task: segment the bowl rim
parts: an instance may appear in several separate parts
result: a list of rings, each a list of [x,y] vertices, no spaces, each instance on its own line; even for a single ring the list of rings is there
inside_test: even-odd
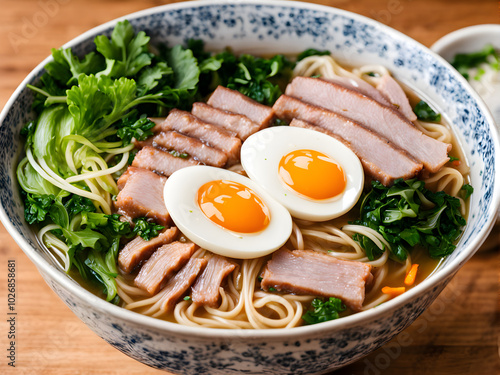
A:
[[[374,308],[335,320],[319,324],[296,327],[292,329],[256,329],[240,330],[185,326],[180,324],[150,317],[114,305],[98,297],[79,285],[48,262],[20,235],[8,218],[3,205],[0,209],[0,218],[7,230],[24,252],[41,272],[48,275],[61,287],[90,306],[128,323],[139,325],[146,329],[158,332],[168,332],[179,335],[193,335],[200,338],[215,339],[224,339],[237,337],[241,339],[255,339],[270,338],[278,340],[286,339],[295,340],[299,336],[312,336],[328,331],[348,328],[366,321],[371,321],[382,317],[392,310],[396,310],[430,289],[448,280],[475,252],[484,241],[494,225],[494,215],[500,204],[500,171],[498,157],[496,159],[494,190],[492,204],[489,209],[490,218],[457,258],[410,290],[401,295]],[[197,0],[163,5],[141,10],[104,23],[81,34],[63,45],[63,48],[73,47],[92,36],[109,30],[118,22],[126,19],[130,20],[148,16],[156,13],[188,8],[219,5],[238,5],[284,7],[306,9],[341,15],[380,29],[412,45],[416,45],[427,50],[437,60],[453,69],[446,60],[422,44],[399,31],[372,19],[349,11],[323,5],[283,0]],[[52,61],[52,57],[48,56],[32,70],[17,88],[7,102],[0,115],[0,124],[3,124],[8,112],[28,83],[34,79],[48,62]],[[490,130],[493,134],[494,148],[499,149],[498,135],[492,116],[476,92],[464,85],[475,100],[490,124]],[[465,79],[456,71],[452,72],[461,83],[466,83]]]
[[[430,48],[434,52],[440,55],[445,49],[449,47],[453,44],[470,38],[474,38],[478,36],[487,35],[492,35],[496,34],[500,35],[500,24],[479,24],[458,29],[447,34],[442,37],[435,42]]]

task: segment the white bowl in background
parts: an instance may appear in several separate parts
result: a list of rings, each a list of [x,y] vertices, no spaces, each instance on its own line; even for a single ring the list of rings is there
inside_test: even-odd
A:
[[[486,45],[491,44],[495,49],[500,50],[500,24],[485,24],[483,25],[477,25],[464,28],[457,30],[446,35],[440,39],[431,46],[432,50],[440,55],[448,61],[452,62],[456,54],[461,53],[470,53],[477,52],[483,49]],[[498,128],[500,125],[500,83],[494,95],[491,95],[491,99],[483,98],[486,102],[493,115]]]

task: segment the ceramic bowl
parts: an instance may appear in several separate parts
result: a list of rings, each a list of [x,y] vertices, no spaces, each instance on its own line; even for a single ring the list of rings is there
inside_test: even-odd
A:
[[[146,30],[154,41],[168,41],[171,46],[195,37],[205,40],[208,49],[219,50],[230,45],[236,52],[243,51],[253,53],[297,53],[309,47],[331,50],[339,60],[354,65],[370,62],[385,65],[399,79],[436,107],[452,125],[471,166],[471,182],[475,189],[471,199],[469,221],[455,252],[444,261],[437,272],[407,293],[371,310],[326,323],[287,330],[221,330],[186,327],[140,315],[105,302],[81,287],[53,264],[50,258],[43,252],[34,235],[23,219],[23,206],[15,176],[15,168],[23,149],[19,134],[21,128],[33,115],[29,110],[33,97],[26,84],[36,82],[50,58],[42,62],[17,89],[1,114],[0,143],[1,218],[6,228],[38,269],[48,284],[83,322],[98,335],[125,354],[149,366],[181,374],[224,374],[235,373],[258,374],[289,374],[324,373],[356,361],[382,345],[413,322],[432,302],[460,268],[475,252],[491,229],[499,202],[499,143],[491,115],[462,77],[443,59],[410,38],[381,24],[358,15],[332,8],[296,2],[263,1],[209,1],[180,3],[146,10],[126,17],[137,29]],[[66,45],[79,54],[89,52],[96,34],[110,33],[116,21],[112,21],[85,33]]]
[[[491,44],[495,49],[500,50],[500,24],[485,24],[481,25],[477,25],[464,28],[454,31],[444,36],[431,46],[432,50],[451,62],[457,53],[470,53],[477,52],[483,49],[486,45]],[[487,103],[493,115],[498,127],[500,127],[500,101],[496,100],[489,100]],[[496,96],[500,95],[498,91]]]

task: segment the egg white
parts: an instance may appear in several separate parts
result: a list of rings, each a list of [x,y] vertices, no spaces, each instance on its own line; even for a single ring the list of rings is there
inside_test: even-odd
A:
[[[326,221],[340,216],[347,212],[355,205],[361,194],[364,182],[364,172],[360,161],[354,153],[341,142],[330,136],[313,130],[286,126],[279,126],[262,130],[252,135],[243,143],[241,151],[241,163],[248,176],[280,203],[288,209],[292,216],[301,219],[315,221]],[[293,151],[301,149],[309,149],[324,153],[337,162],[343,168],[346,178],[346,186],[344,191],[339,195],[331,199],[321,200],[315,200],[302,196],[285,185],[279,176],[279,162],[283,156]]]
[[[236,173],[224,169],[206,166],[192,166],[175,171],[167,180],[164,189],[164,201],[167,209],[174,223],[187,238],[199,246],[218,254],[232,258],[245,259],[255,258],[267,255],[279,248],[287,241],[291,234],[292,228],[292,219],[287,209],[277,202],[257,184],[248,178]],[[269,209],[270,215],[270,222],[264,230],[256,233],[235,233],[216,224],[204,215],[197,202],[197,194],[200,187],[206,183],[215,180],[225,180],[238,182],[253,190],[263,201]]]

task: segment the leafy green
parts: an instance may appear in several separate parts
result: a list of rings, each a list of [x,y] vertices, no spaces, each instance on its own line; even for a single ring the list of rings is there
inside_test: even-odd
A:
[[[38,158],[46,161],[53,171],[57,171],[61,176],[66,177],[71,173],[65,161],[64,152],[66,143],[63,139],[66,135],[74,133],[75,124],[70,112],[66,106],[58,105],[44,109],[38,118],[35,131],[33,137],[33,143],[32,147],[34,155]]]
[[[27,223],[30,224],[40,223],[44,221],[55,198],[53,195],[34,195],[27,193],[25,198],[25,202],[24,216]]]
[[[193,54],[193,55],[198,61],[202,61],[210,58],[212,54],[206,51],[205,52],[205,48],[204,41],[200,39],[189,39],[187,43],[187,48],[191,50]]]
[[[268,105],[272,105],[278,98],[281,94],[281,90],[277,84],[273,83],[270,79],[276,76],[291,65],[289,61],[282,55],[277,55],[269,59],[260,58],[244,54],[239,57],[236,71],[233,76],[228,79],[227,87],[233,89],[237,90],[243,94],[261,103]]]
[[[464,198],[465,200],[469,198],[472,194],[474,189],[473,188],[472,186],[468,184],[464,184],[461,189],[461,191],[463,191]]]
[[[279,86],[279,80],[283,78],[288,79],[291,75],[292,63],[282,55],[276,55],[268,59],[244,54],[238,56],[227,50],[214,56],[210,59],[204,61],[201,65],[206,73],[203,81],[211,83],[205,90],[210,91],[216,88],[218,84],[238,91],[261,103],[268,105],[272,105],[281,94],[281,90]],[[207,73],[208,69],[209,66],[212,70]]]
[[[71,86],[77,83],[80,74],[95,74],[104,68],[104,60],[102,56],[92,51],[81,60],[73,54],[71,48],[64,49],[52,49],[52,56],[54,61],[50,62],[45,66],[45,70],[55,79],[66,86]]]
[[[118,22],[113,31],[110,39],[103,35],[97,36],[94,41],[97,49],[106,59],[106,64],[105,75],[112,77],[131,77],[137,74],[143,68],[151,64],[152,55],[148,51],[148,44],[150,39],[143,30],[136,34],[128,20],[122,22]]]
[[[26,138],[26,143],[27,145],[31,145],[33,141],[33,137],[35,132],[36,127],[36,123],[34,121],[30,121],[21,129],[20,134]]]
[[[53,104],[54,99],[56,99],[55,102],[59,102],[58,98],[65,98],[66,89],[69,87],[64,84],[58,83],[54,77],[53,77],[47,72],[41,76],[40,80],[36,87],[31,85],[26,85],[33,90],[34,90],[35,96],[33,104],[33,108],[38,115],[47,107]]]
[[[111,272],[103,254],[103,253],[94,249],[91,249],[85,261],[85,265],[89,268],[96,278],[104,285],[107,294],[106,300],[109,301],[113,300],[117,294],[117,285],[115,279],[117,275],[117,272]]]
[[[452,65],[467,79],[469,79],[469,69],[478,67],[482,64],[489,64],[492,68],[496,70],[500,70],[500,55],[491,44],[485,46],[482,50],[477,52],[465,54],[466,53],[457,54],[452,61]],[[480,69],[479,68],[478,75],[473,78],[477,80],[484,74],[484,70]]]
[[[361,218],[353,223],[372,228],[382,234],[385,239],[391,244],[391,258],[400,262],[404,262],[410,249],[417,245],[427,248],[430,256],[434,258],[443,257],[452,253],[455,248],[454,243],[461,233],[461,229],[466,223],[460,212],[460,200],[441,191],[434,193],[424,187],[424,182],[416,179],[405,180],[399,179],[389,188],[376,181],[372,182],[372,190],[362,199],[361,210]],[[361,236],[356,236],[355,240],[364,248],[369,258],[373,259],[379,254],[373,245]]]
[[[173,74],[173,70],[164,62],[158,62],[155,66],[147,67],[143,69],[137,79],[137,84],[138,96],[142,96],[149,92],[159,85],[161,80],[165,77]]]
[[[377,258],[382,255],[385,250],[385,247],[384,249],[380,249],[371,239],[365,236],[358,233],[353,234],[353,240],[354,240],[364,249],[367,256],[370,261],[371,261]]]
[[[155,125],[155,123],[147,118],[146,115],[142,115],[137,119],[133,116],[129,116],[122,121],[118,126],[117,136],[122,139],[123,145],[127,145],[131,143],[132,137],[139,141],[144,140],[153,135],[153,133],[151,130]]]
[[[307,313],[301,317],[307,324],[316,324],[340,318],[339,317],[339,313],[344,311],[346,308],[340,299],[332,297],[328,298],[330,299],[324,300],[317,298],[314,299],[311,304],[313,309],[306,312]]]
[[[181,45],[177,45],[167,51],[166,56],[166,60],[168,64],[174,70],[174,84],[171,86],[176,89],[195,90],[199,79],[199,71],[197,59],[193,56],[193,52],[188,49],[184,49]]]
[[[120,214],[108,215],[96,212],[96,208],[90,199],[73,194],[66,197],[50,195],[36,195],[25,192],[25,219],[29,224],[44,223],[49,219],[60,228],[51,232],[68,244],[71,263],[76,267],[84,279],[89,280],[93,277],[105,287],[108,302],[116,297],[116,283],[114,279],[117,273],[116,262],[120,240],[124,236],[128,238],[138,235],[147,241],[157,236],[164,227],[147,221],[144,217],[134,220],[135,224],[133,230],[129,222],[120,221]],[[72,224],[76,217],[80,218],[77,225]]]
[[[64,206],[68,213],[71,218],[78,214],[82,212],[94,212],[96,209],[91,199],[74,194],[67,200]]]
[[[311,49],[307,49],[299,54],[297,57],[297,62],[302,60],[308,57],[313,56],[318,56],[331,55],[331,52],[327,50],[323,51],[315,50],[317,49],[309,48]]]
[[[134,223],[134,227],[132,233],[141,237],[148,242],[152,238],[158,236],[159,232],[163,230],[165,227],[152,222],[149,222],[144,218],[133,219]]]
[[[421,100],[414,108],[414,112],[419,120],[433,122],[437,122],[441,121],[441,115],[435,112],[432,109],[425,101]]]
[[[23,191],[35,195],[51,195],[55,196],[60,194],[60,189],[52,184],[46,180],[32,167],[27,158],[24,158],[19,164],[17,170],[17,178],[20,185]]]

